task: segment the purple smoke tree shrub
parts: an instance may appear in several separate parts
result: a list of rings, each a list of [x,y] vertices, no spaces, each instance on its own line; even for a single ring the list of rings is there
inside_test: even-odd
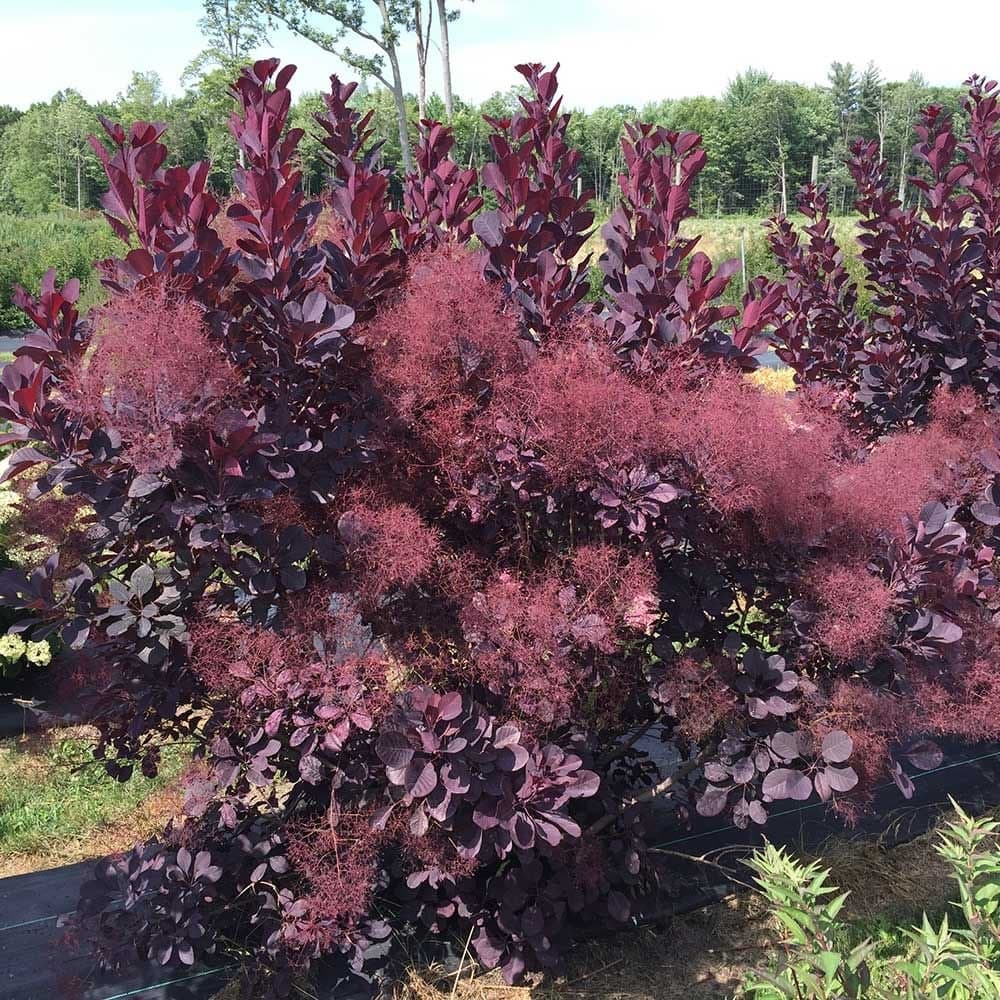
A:
[[[206,165],[168,169],[161,125],[106,126],[107,217],[135,249],[101,266],[110,301],[81,318],[75,282],[17,298],[38,328],[0,375],[0,414],[16,447],[5,472],[39,509],[58,492],[93,510],[82,548],[62,551],[28,574],[0,574],[0,597],[28,636],[61,636],[60,668],[85,681],[79,694],[100,734],[96,755],[117,778],[156,773],[165,742],[194,748],[183,816],[159,837],[97,865],[81,894],[80,917],[108,966],[139,957],[177,967],[238,961],[248,996],[283,996],[322,958],[346,983],[387,971],[400,938],[465,941],[478,960],[511,980],[556,967],[575,940],[657,917],[674,873],[654,831],[713,817],[741,826],[765,823],[775,802],[821,800],[849,820],[871,806],[874,789],[890,777],[912,793],[906,770],[939,764],[938,739],[1000,737],[994,561],[1000,501],[993,392],[998,190],[995,86],[972,81],[970,135],[958,146],[937,111],[925,114],[926,216],[898,207],[865,148],[853,160],[865,213],[863,255],[878,289],[871,326],[861,324],[820,191],[807,194],[808,247],[780,220],[772,229],[787,279],[752,282],[741,308],[719,304],[733,267],[714,267],[680,231],[703,157],[698,137],[632,123],[623,142],[622,204],[605,228],[605,300],[585,307],[589,193],[577,191],[579,155],[568,147],[555,70],[520,66],[530,90],[518,115],[492,122],[495,159],[481,178],[497,207],[482,212],[476,178],[449,160],[450,133],[427,121],[401,212],[391,207],[368,124],[336,77],[318,120],[332,168],[332,231],[320,239],[321,203],[307,200],[294,159],[301,132],[287,129],[292,69],[264,59],[241,72],[230,126],[244,157],[226,219],[205,186]],[[786,399],[763,394],[743,376],[770,340],[814,389]],[[656,763],[650,741],[668,745],[674,765]]]

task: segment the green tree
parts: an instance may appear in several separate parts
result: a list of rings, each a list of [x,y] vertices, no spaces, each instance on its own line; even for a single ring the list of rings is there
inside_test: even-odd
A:
[[[434,6],[429,2],[425,8],[422,0],[412,0],[412,13],[407,27],[415,33],[417,54],[418,82],[417,100],[418,104],[418,115],[421,120],[427,118],[426,68],[429,51],[430,36],[433,22]]]
[[[199,23],[199,27],[208,44],[192,65],[198,73],[208,65],[215,64],[233,73],[248,61],[252,53],[269,44],[267,18],[256,0],[203,0],[204,14]]]
[[[725,96],[727,133],[733,145],[732,157],[737,179],[742,175],[761,187],[763,204],[771,203],[787,213],[791,196],[798,186],[808,179],[813,156],[827,150],[838,131],[837,114],[828,91],[787,82],[778,82],[752,70],[734,80]]]
[[[212,68],[203,69],[197,79],[190,82],[185,96],[186,124],[195,134],[200,151],[195,158],[207,158],[211,165],[209,177],[211,185],[220,192],[227,193],[231,190],[232,173],[238,162],[237,148],[228,126],[228,120],[235,108],[229,89],[233,78],[231,69],[218,65]]]
[[[915,122],[919,109],[926,103],[928,96],[928,86],[925,79],[918,73],[912,73],[906,81],[890,84],[888,88],[888,140],[896,150],[896,175],[898,183],[898,196],[901,202],[905,200],[912,148],[916,140],[914,129]]]
[[[128,123],[136,121],[164,121],[168,117],[166,100],[163,91],[162,81],[158,73],[134,71],[126,90],[118,95],[115,106],[121,121]]]
[[[861,79],[850,62],[842,63],[836,61],[831,64],[828,74],[831,97],[840,125],[840,132],[845,148],[852,134],[860,111]]]
[[[585,183],[592,187],[599,202],[608,202],[614,196],[614,177],[620,154],[620,142],[624,120],[634,118],[634,110],[623,106],[597,108],[591,113],[573,112],[568,132],[569,143],[581,151],[581,173]]]
[[[318,137],[319,130],[313,116],[325,108],[321,93],[303,93],[294,104],[289,114],[289,127],[300,128],[305,132],[298,146],[298,156],[303,176],[303,183],[309,196],[315,198],[327,185],[329,172],[324,155],[325,151]]]
[[[438,15],[444,94],[444,102],[447,121],[451,123],[454,117],[454,101],[451,72],[450,47],[449,24],[459,17],[459,10],[448,11],[446,0],[436,0]]]
[[[264,7],[272,17],[286,24],[291,30],[332,54],[362,74],[376,78],[388,89],[394,101],[400,153],[403,170],[411,170],[408,112],[398,56],[400,37],[410,24],[412,8],[410,0],[371,0],[376,22],[373,26],[368,20],[369,5],[362,0],[263,0]],[[360,53],[343,41],[349,36],[354,36],[373,49],[374,53]],[[315,16],[323,19],[321,27],[312,20]]]
[[[15,122],[24,114],[19,110],[9,105],[0,105],[0,137],[5,128]]]
[[[43,212],[60,205],[82,208],[94,204],[101,187],[98,181],[99,165],[87,141],[88,136],[99,129],[96,112],[78,92],[69,90],[57,93],[49,103],[38,103],[5,127],[0,137],[0,200],[6,207],[25,212]]]

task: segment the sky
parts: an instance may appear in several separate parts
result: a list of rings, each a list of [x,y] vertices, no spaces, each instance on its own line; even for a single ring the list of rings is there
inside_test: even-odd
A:
[[[602,104],[641,104],[665,98],[721,93],[730,79],[749,65],[766,70],[778,78],[807,83],[824,83],[829,62],[837,60],[861,67],[874,60],[886,79],[903,79],[916,69],[932,84],[957,85],[970,73],[1000,74],[1000,3],[990,0],[943,17],[940,4],[922,0],[840,0],[823,5],[809,0],[717,0],[713,3],[662,0],[450,0],[462,15],[450,28],[454,92],[474,103],[519,81],[512,66],[520,61],[561,62],[560,83],[569,106],[589,109]],[[182,70],[203,46],[197,25],[201,0],[0,0],[0,103],[24,108],[64,88],[75,88],[93,103],[124,91],[133,70],[158,72],[168,93],[180,94]],[[267,53],[299,66],[293,91],[321,90],[332,72],[352,76],[333,56],[284,30],[277,30]],[[415,91],[416,75],[412,36],[404,43],[403,76],[409,90]],[[428,89],[440,92],[439,52],[431,50]]]

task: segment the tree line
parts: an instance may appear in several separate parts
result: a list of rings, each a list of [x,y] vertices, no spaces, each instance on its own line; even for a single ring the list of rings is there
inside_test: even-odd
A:
[[[76,90],[64,90],[22,112],[0,104],[0,210],[28,214],[69,206],[78,209],[96,208],[104,188],[103,173],[86,137],[98,131],[98,114],[126,123],[141,119],[167,122],[176,163],[210,159],[214,188],[226,194],[238,154],[226,121],[234,105],[227,89],[239,66],[269,44],[269,31],[280,22],[346,63],[364,81],[352,100],[365,111],[371,108],[383,165],[407,171],[420,119],[449,120],[456,138],[455,159],[479,168],[491,155],[483,115],[505,116],[518,106],[519,88],[495,93],[478,105],[465,102],[451,91],[448,26],[459,13],[440,0],[208,0],[201,26],[207,45],[184,71],[182,95],[169,97],[156,73],[138,72],[116,100],[91,105]],[[852,137],[877,139],[902,195],[912,168],[913,122],[921,106],[936,101],[960,119],[962,89],[932,86],[916,72],[904,81],[885,81],[876,67],[833,62],[825,85],[811,86],[777,79],[753,67],[735,76],[722,95],[664,99],[637,107],[621,104],[574,112],[568,134],[582,154],[583,180],[605,206],[613,200],[616,177],[622,167],[619,140],[624,122],[637,119],[702,134],[709,161],[693,194],[701,215],[732,213],[764,214],[793,205],[795,190],[814,175],[829,185],[835,210],[850,212],[854,191],[844,163]],[[327,166],[311,115],[323,107],[320,93],[299,95],[289,121],[307,132],[299,152],[307,189],[314,195],[327,183]],[[433,38],[443,60],[444,95],[427,94],[426,71]],[[403,44],[416,45],[418,75],[416,93],[405,90],[398,57]],[[350,46],[365,42],[365,55]]]

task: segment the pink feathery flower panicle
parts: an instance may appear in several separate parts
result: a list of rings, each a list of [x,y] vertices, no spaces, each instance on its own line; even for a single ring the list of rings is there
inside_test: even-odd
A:
[[[988,423],[961,426],[963,405],[946,392],[939,397],[936,412],[941,415],[923,427],[897,433],[878,442],[861,462],[846,462],[833,471],[832,490],[828,516],[839,536],[850,546],[863,546],[878,536],[899,534],[904,516],[915,516],[928,500],[959,501],[976,483],[967,476],[975,456],[991,440]]]
[[[669,373],[655,383],[659,402],[655,426],[661,450],[685,457],[696,471],[700,488],[724,518],[750,518],[759,531],[769,538],[793,545],[815,538],[823,525],[823,499],[828,492],[834,448],[835,429],[821,413],[801,409],[796,401],[759,392],[738,373],[722,369],[709,371],[692,386]]]
[[[656,397],[627,378],[596,329],[583,319],[565,337],[544,350],[524,373],[512,372],[495,386],[494,404],[481,420],[485,428],[500,426],[522,434],[544,452],[546,469],[556,485],[568,485],[578,477],[592,474],[600,462],[613,465],[640,460],[650,451],[650,433],[657,425]]]
[[[996,649],[992,656],[975,658],[963,673],[952,679],[934,678],[916,686],[916,701],[920,715],[929,731],[937,734],[955,736],[971,742],[996,740],[1000,735],[1000,674],[997,670]]]
[[[355,503],[338,519],[338,530],[348,549],[354,583],[365,602],[370,603],[394,588],[406,588],[418,582],[430,572],[442,547],[439,533],[424,522],[418,511],[405,504],[380,505],[370,497],[366,503],[360,493],[355,499],[363,502]]]
[[[246,625],[234,620],[224,621],[210,614],[204,614],[192,620],[189,626],[190,645],[189,662],[191,667],[209,691],[232,698],[239,697],[256,678],[278,673],[295,659],[296,650],[286,637],[274,631]]]
[[[732,688],[711,661],[691,655],[686,655],[666,665],[661,676],[657,677],[653,691],[657,700],[669,716],[676,720],[677,731],[686,738],[700,740],[718,729],[721,722],[733,716],[737,707],[737,700]]]
[[[327,823],[290,823],[286,830],[289,857],[295,870],[306,882],[305,892],[283,921],[282,934],[292,946],[319,954],[339,946],[348,939],[366,913],[376,886],[378,853],[383,838],[373,831],[371,812],[342,815],[335,827]]]
[[[470,651],[470,672],[476,681],[508,698],[518,714],[528,724],[545,729],[581,716],[581,699],[596,676],[612,685],[618,671],[628,671],[628,659],[618,657],[622,643],[643,633],[658,616],[655,579],[650,562],[642,556],[627,556],[608,545],[582,546],[566,564],[526,578],[503,571],[469,598],[459,616]]]
[[[884,581],[866,570],[864,564],[849,565],[832,560],[817,566],[809,581],[820,607],[820,613],[813,629],[813,635],[836,659],[846,661],[875,652],[888,636],[891,623],[890,614],[893,607],[893,593]]]
[[[393,399],[399,414],[432,446],[444,454],[458,448],[467,437],[466,420],[474,413],[485,389],[505,373],[522,366],[517,321],[503,310],[499,290],[483,281],[480,264],[470,252],[456,245],[447,244],[413,261],[405,289],[395,308],[384,310],[373,324],[369,338],[375,349],[376,377]]]
[[[400,848],[406,862],[416,870],[425,869],[437,869],[455,878],[473,875],[480,863],[479,858],[459,855],[454,840],[449,834],[433,828],[423,835],[414,835],[407,825],[401,826],[397,835]]]
[[[93,346],[69,373],[64,394],[66,408],[89,423],[116,431],[121,435],[126,459],[141,472],[159,471],[172,465],[181,457],[177,434],[233,394],[237,383],[233,370],[209,339],[199,305],[174,293],[168,284],[155,280],[117,297],[95,311]]]
[[[534,580],[520,579],[508,573],[501,573],[472,598],[461,612],[461,625],[471,648],[471,672],[476,681],[497,693],[504,693],[518,717],[544,730],[569,721],[583,685],[583,672],[576,667],[569,651],[561,641],[571,628],[564,601],[560,601],[561,581],[553,574]],[[605,643],[610,639],[605,628],[600,635]]]
[[[646,630],[659,616],[657,590],[658,584],[655,565],[649,555],[639,554],[623,556],[621,550],[609,544],[594,543],[579,547],[573,554],[571,568],[572,578],[577,589],[584,594],[587,606],[602,613],[622,632]]]

